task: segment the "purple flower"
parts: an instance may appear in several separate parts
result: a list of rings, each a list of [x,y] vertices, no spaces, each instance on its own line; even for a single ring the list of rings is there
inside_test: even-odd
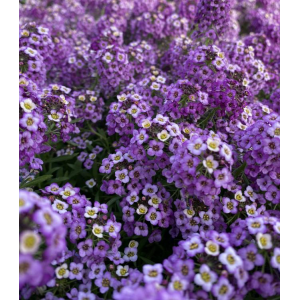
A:
[[[109,219],[104,227],[104,230],[111,236],[109,237],[116,238],[121,229],[121,223],[113,222],[113,221]]]
[[[93,279],[101,277],[103,273],[106,269],[105,264],[101,263],[99,264],[93,263],[90,268],[91,270],[88,275],[90,279]]]
[[[90,292],[85,292],[87,293],[80,291],[78,294],[78,300],[95,300],[96,298],[96,296]]]
[[[115,174],[117,180],[119,180],[124,183],[128,183],[129,181],[128,171],[127,169],[123,169],[123,170],[116,171]]]
[[[136,235],[147,236],[148,234],[148,228],[146,223],[138,222],[136,222],[135,225],[134,232]]]
[[[188,256],[192,257],[199,253],[202,253],[204,248],[203,244],[201,242],[199,237],[197,236],[192,236],[187,240],[182,243],[182,247],[186,250]]]
[[[276,247],[274,250],[273,257],[272,255],[271,261],[271,265],[275,268],[279,269],[280,271],[280,248]]]
[[[104,273],[104,274],[95,280],[95,285],[99,287],[100,293],[104,294],[105,293],[108,291],[112,283],[111,282],[111,273],[107,272]]]
[[[74,223],[71,225],[70,232],[70,239],[73,240],[79,239],[81,238],[85,238],[87,234],[86,230],[85,229],[86,224],[84,222],[80,222],[78,223]]]
[[[238,252],[239,256],[243,259],[244,267],[247,271],[253,270],[252,269],[256,266],[262,266],[264,263],[264,259],[262,255],[258,253],[258,249],[257,248],[254,244],[251,244],[247,246],[247,247],[239,249]]]
[[[148,283],[155,282],[159,284],[162,282],[163,276],[162,278],[162,273],[163,269],[161,264],[155,264],[153,265],[145,265],[143,266],[144,282]]]
[[[233,287],[226,278],[222,277],[221,276],[217,283],[213,286],[212,291],[213,295],[219,300],[228,300],[232,294],[234,290]]]
[[[92,239],[88,239],[84,241],[79,243],[77,247],[78,247],[79,251],[79,255],[82,257],[89,256],[93,253],[93,243]]]
[[[161,156],[163,153],[164,143],[158,141],[152,140],[149,143],[149,149],[147,150],[147,154],[150,156]]]
[[[70,279],[74,279],[81,280],[83,275],[82,273],[83,265],[84,264],[79,263],[77,264],[73,262],[71,262],[70,266],[70,270],[69,277]]]
[[[53,183],[49,186],[45,187],[45,190],[49,193],[50,193],[54,195],[58,195],[60,191],[60,188],[57,183]]]
[[[109,245],[104,241],[99,241],[95,247],[94,250],[94,255],[102,257],[105,257],[107,252],[109,248]]]
[[[153,225],[157,225],[159,220],[161,220],[161,213],[157,211],[154,207],[151,207],[148,211],[148,212],[145,217],[145,219],[151,223]]]

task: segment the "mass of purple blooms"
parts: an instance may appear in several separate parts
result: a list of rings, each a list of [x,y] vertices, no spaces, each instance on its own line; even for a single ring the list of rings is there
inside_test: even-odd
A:
[[[19,299],[68,300],[205,300],[280,299],[280,25],[279,0],[21,0],[20,4],[19,49],[19,162],[20,169],[19,214]]]

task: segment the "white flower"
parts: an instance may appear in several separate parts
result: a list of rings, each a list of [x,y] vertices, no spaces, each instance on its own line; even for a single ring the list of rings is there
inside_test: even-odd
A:
[[[133,101],[138,101],[142,99],[142,98],[138,93],[137,95],[136,93],[132,95],[131,98]]]
[[[258,234],[257,232],[256,238],[258,245],[260,249],[268,249],[272,248],[272,239],[270,234],[264,234],[259,232]]]
[[[91,180],[86,181],[86,185],[90,188],[94,187],[96,184],[95,180],[93,179],[89,179]]]
[[[219,163],[216,161],[215,161],[213,156],[211,155],[209,156],[204,160],[203,159],[203,164],[207,169],[210,174],[212,174],[214,170],[218,167]]]
[[[160,123],[158,124],[162,125],[166,124],[167,120],[168,122],[168,117],[164,117],[164,116],[160,114],[159,113],[153,121],[156,123]]]
[[[244,87],[245,85],[247,87],[249,84],[249,80],[248,80],[245,78],[242,83]]]
[[[69,57],[68,59],[68,63],[71,64],[75,63],[76,62],[76,58],[72,56],[73,57]]]
[[[220,251],[219,253],[219,246],[218,244],[213,242],[214,241],[207,241],[204,250],[208,255],[216,256],[219,255]]]
[[[37,26],[38,32],[38,33],[43,34],[48,34],[49,30],[50,29],[40,26],[38,28]]]
[[[184,209],[183,213],[189,218],[191,218],[195,215],[195,211],[192,209]]]
[[[26,112],[29,113],[36,108],[36,106],[31,99],[28,98],[21,102],[20,103],[21,108]]]
[[[163,142],[168,140],[170,136],[168,132],[166,130],[162,130],[161,132],[157,134],[158,139],[162,141],[163,141]]]
[[[61,85],[60,90],[67,94],[69,94],[71,90],[70,88],[63,86],[62,87]]]
[[[267,106],[263,105],[262,106],[263,113],[264,112],[268,114],[270,114],[270,110]]]
[[[224,253],[220,254],[219,259],[222,264],[226,265],[228,272],[233,273],[237,268],[238,267],[243,265],[243,262],[241,258],[237,255],[235,250],[231,247],[230,247],[226,249]]]
[[[218,152],[219,150],[220,140],[218,139],[208,138],[207,141],[207,145],[208,149],[214,152]]]
[[[20,252],[24,254],[33,254],[38,250],[41,240],[41,239],[39,235],[33,231],[27,230],[23,232],[20,237]]]
[[[126,277],[124,276],[128,276],[128,274],[129,266],[127,265],[124,266],[120,265],[118,266],[117,267],[116,274],[119,276]]]
[[[84,95],[79,95],[78,98],[78,100],[82,101],[86,101],[84,100],[86,99]]]
[[[109,63],[112,61],[113,57],[113,55],[111,53],[107,52],[106,52],[103,57],[102,59],[106,62]]]
[[[93,224],[93,228],[92,231],[94,235],[100,238],[102,238],[103,237],[104,227],[97,224]]]
[[[84,216],[87,218],[91,218],[93,219],[97,218],[97,214],[99,210],[100,209],[96,207],[92,207],[88,206],[86,207],[85,208],[85,212]]]
[[[221,149],[220,154],[225,157],[225,158],[228,162],[232,157],[232,152],[230,148],[225,144],[223,144]]]
[[[118,95],[117,96],[118,100],[121,102],[123,102],[127,100],[127,95],[123,93],[124,94]]]
[[[58,279],[67,278],[69,277],[69,270],[67,269],[68,267],[66,263],[64,263],[64,264],[56,268],[55,271],[56,275]]]
[[[238,122],[237,127],[242,130],[246,130],[247,128],[248,127],[240,122]]]
[[[158,207],[162,200],[155,194],[154,195],[153,194],[148,202],[149,205],[155,207],[153,208],[158,208]]]
[[[153,90],[159,90],[161,86],[160,84],[156,82],[152,82],[151,86],[149,87]]]
[[[165,83],[166,80],[167,79],[161,76],[158,76],[156,79],[157,81],[161,83]]]
[[[128,246],[131,248],[137,248],[139,243],[137,241],[133,240],[130,241]]]
[[[90,153],[89,155],[89,159],[94,160],[96,158],[96,154],[94,153]]]
[[[37,55],[37,51],[29,47],[25,50],[25,53],[29,55],[31,57],[35,57]]]
[[[244,111],[247,115],[251,117],[252,115],[252,109],[250,107],[246,106],[245,108],[244,106]]]
[[[142,121],[142,126],[143,128],[147,128],[151,127],[151,123],[152,124],[150,120],[146,119]]]
[[[148,210],[149,209],[145,206],[141,204],[141,205],[138,206],[137,211],[136,209],[137,214],[142,215],[146,214]]]
[[[60,119],[62,116],[63,115],[55,110],[51,110],[50,115],[48,115],[48,119],[53,121],[56,122],[60,122]]]
[[[72,187],[68,186],[67,185],[64,190],[60,192],[60,196],[61,195],[63,199],[67,199],[68,197],[72,196],[76,193]]]
[[[171,136],[177,136],[181,134],[179,126],[177,124],[173,123],[172,125],[168,125],[167,128],[168,131],[170,132]]]
[[[66,203],[60,200],[56,199],[52,205],[53,209],[54,210],[60,213],[61,214],[65,214],[63,213],[67,212],[67,209],[69,205]]]
[[[246,200],[247,199],[243,196],[242,191],[237,191],[235,194],[234,199],[238,201],[239,202],[245,202]]]

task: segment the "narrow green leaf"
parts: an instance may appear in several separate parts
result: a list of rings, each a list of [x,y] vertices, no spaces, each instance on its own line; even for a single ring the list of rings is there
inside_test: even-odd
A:
[[[247,165],[247,164],[245,161],[242,165],[233,171],[233,174],[235,178],[239,177],[239,175],[241,175],[244,171]]]
[[[25,182],[20,185],[20,188],[30,187],[35,186],[39,183],[43,182],[51,178],[54,175],[45,175],[38,177],[28,182]]]
[[[72,155],[64,155],[57,157],[52,158],[45,162],[48,162],[46,163],[51,162],[60,162],[70,160],[76,157],[78,155],[76,154]]]
[[[138,257],[148,264],[152,264],[150,265],[156,264],[154,262],[144,257],[140,256]]]

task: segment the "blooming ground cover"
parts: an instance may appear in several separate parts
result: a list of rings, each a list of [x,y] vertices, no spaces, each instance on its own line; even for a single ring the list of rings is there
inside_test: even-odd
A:
[[[122,300],[204,300],[279,299],[280,275],[280,175],[279,0],[22,0],[20,5],[19,54],[19,164],[20,168],[19,215],[20,224],[19,249],[19,299],[60,300],[64,299],[93,300],[107,299]]]

